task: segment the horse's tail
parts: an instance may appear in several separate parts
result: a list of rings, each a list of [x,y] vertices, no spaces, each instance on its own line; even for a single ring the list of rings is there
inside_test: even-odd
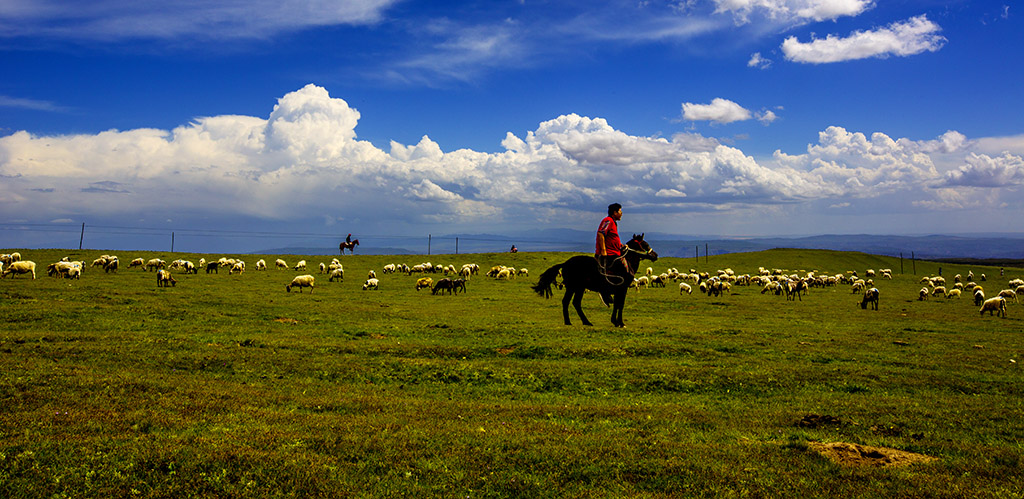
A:
[[[551,267],[542,273],[537,284],[531,287],[535,292],[541,296],[548,298],[552,296],[551,286],[555,281],[563,265],[564,264],[558,264]]]

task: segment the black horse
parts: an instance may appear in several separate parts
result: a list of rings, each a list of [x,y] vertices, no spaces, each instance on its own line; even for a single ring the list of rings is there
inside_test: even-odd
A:
[[[591,326],[581,307],[582,298],[585,290],[595,291],[603,295],[610,294],[612,298],[612,311],[611,322],[617,327],[624,327],[622,314],[629,285],[633,282],[639,263],[643,259],[656,261],[658,256],[644,239],[644,234],[634,235],[624,248],[622,256],[616,259],[610,268],[602,272],[596,257],[584,255],[575,256],[563,263],[550,268],[541,275],[539,281],[532,289],[541,296],[548,297],[552,295],[551,286],[561,271],[565,292],[562,303],[564,321],[566,325],[571,325],[568,308],[571,301],[584,325]]]
[[[353,255],[355,247],[359,245],[359,239],[355,239],[350,242],[346,242],[344,241],[339,244],[339,250],[342,256],[346,248],[350,250]]]

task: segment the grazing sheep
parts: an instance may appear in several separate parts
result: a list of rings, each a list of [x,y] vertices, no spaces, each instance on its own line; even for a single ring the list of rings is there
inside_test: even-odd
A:
[[[220,266],[218,262],[211,262],[206,265],[206,273],[208,274],[212,272],[215,273],[219,273],[219,266]]]
[[[453,281],[447,278],[443,278],[436,282],[432,289],[432,294],[435,295],[440,291],[443,296],[445,290],[448,294],[452,294],[453,290]]]
[[[370,278],[365,281],[362,287],[363,290],[379,290],[379,280],[375,278]]]
[[[867,309],[868,304],[871,304],[873,310],[878,310],[880,291],[876,288],[870,288],[864,291],[862,300],[860,304],[862,309]]]
[[[305,260],[301,260],[295,265],[296,266],[292,269],[297,271],[300,270],[306,270],[306,262]]]
[[[924,287],[919,290],[919,301],[922,301],[927,299],[930,294],[928,287]]]
[[[998,316],[1006,317],[1006,300],[1002,297],[997,297],[992,298],[984,301],[980,310],[980,314],[983,315],[985,311],[989,311],[991,316],[995,311]]]
[[[460,289],[464,292],[466,292],[466,279],[458,278],[453,280],[452,288],[456,295]]]
[[[433,287],[433,279],[429,277],[425,277],[417,279],[415,287],[416,291],[424,288],[428,288],[428,289]]]
[[[690,285],[682,281],[679,285],[679,291],[681,295],[685,291],[688,295],[692,293],[692,289]]]
[[[130,269],[136,267],[143,267],[146,261],[142,258],[134,258],[130,263],[128,268]]]
[[[983,290],[981,287],[977,287],[974,291],[973,295],[975,303],[975,307],[981,305],[985,300],[985,295]]]
[[[330,274],[329,281],[332,282],[336,279],[340,281],[344,280],[344,270],[340,268],[335,268],[337,269],[332,270]]]
[[[256,262],[256,270],[259,271],[266,271],[267,267],[266,263],[264,259],[261,259]]]
[[[275,263],[277,269],[282,270],[287,269],[288,267],[287,263],[282,259],[277,259]]]
[[[104,272],[106,273],[113,272],[117,272],[119,265],[119,260],[115,257],[111,257],[104,266]]]
[[[168,284],[172,286],[172,287],[176,286],[176,281],[170,273],[169,271],[163,269],[159,269],[156,274],[158,287],[167,287]]]
[[[31,273],[33,279],[36,279],[36,272],[35,274],[36,265],[34,262],[26,260],[24,261],[18,260],[20,261],[15,261],[9,264],[7,268],[3,270],[0,276],[5,277],[10,274],[24,274]]]
[[[229,271],[229,275],[236,273],[240,274],[244,272],[245,268],[244,262],[240,261],[236,261],[232,266]]]
[[[163,269],[165,267],[165,263],[162,259],[154,258],[148,261],[147,261],[144,267],[146,271]]]
[[[375,271],[371,269],[368,272],[367,278],[370,279],[376,279],[376,275]]]
[[[395,273],[396,271],[396,265],[392,263],[393,264],[388,264],[384,266],[382,270],[383,274]]]
[[[80,266],[73,266],[69,268],[66,275],[68,279],[80,279],[81,271],[82,271]]]
[[[959,289],[952,289],[947,292],[946,297],[948,299],[955,298],[959,299],[961,296],[962,291]]]
[[[299,292],[302,293],[302,288],[309,287],[311,294],[313,291],[315,278],[311,275],[306,275],[296,276],[291,282],[290,284],[286,285],[286,291],[290,292],[291,288],[295,287],[299,288]]]
[[[1004,289],[999,292],[997,296],[1002,297],[1008,300],[1012,298],[1016,304],[1017,301],[1017,296],[1015,290],[1011,289]]]
[[[946,295],[946,288],[943,286],[936,286],[932,291],[932,296],[935,296]]]

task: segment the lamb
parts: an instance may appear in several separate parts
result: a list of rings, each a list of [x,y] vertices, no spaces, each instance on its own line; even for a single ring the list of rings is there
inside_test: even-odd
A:
[[[368,272],[367,278],[370,279],[374,279],[376,278],[376,274],[374,270],[370,269]]]
[[[157,271],[157,287],[166,287],[169,283],[172,287],[176,285],[176,281],[170,273],[170,272],[166,270],[161,269]]]
[[[344,270],[340,268],[332,270],[330,274],[329,281],[332,282],[336,279],[342,281],[344,277]]]
[[[983,315],[985,311],[989,311],[991,316],[995,311],[998,316],[1006,317],[1006,302],[1004,298],[998,296],[984,301],[980,310],[980,314]]]
[[[869,303],[871,305],[873,310],[878,310],[879,299],[880,291],[876,288],[870,288],[865,291],[860,305],[862,309],[867,309]]]
[[[429,277],[418,278],[415,287],[417,291],[424,288],[433,288],[433,279]]]
[[[9,274],[24,274],[31,273],[33,279],[36,279],[36,272],[35,274],[36,265],[34,262],[26,260],[24,261],[19,260],[9,264],[7,268],[3,270],[0,276],[5,277]]]
[[[295,287],[299,288],[299,292],[301,293],[303,288],[307,287],[313,292],[315,278],[311,275],[303,275],[297,276],[292,280],[290,284],[286,285],[286,291],[290,292],[291,288]]]
[[[302,270],[306,270],[306,262],[305,260],[301,260],[295,265],[296,266],[292,269],[297,271]]]
[[[362,287],[363,290],[378,290],[379,280],[375,278],[370,278],[365,281]]]
[[[679,285],[679,291],[681,295],[685,291],[688,295],[692,293],[692,289],[690,285],[682,281]]]

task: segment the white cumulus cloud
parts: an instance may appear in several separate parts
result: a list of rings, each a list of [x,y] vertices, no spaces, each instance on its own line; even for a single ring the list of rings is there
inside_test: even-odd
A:
[[[682,116],[684,120],[693,121],[710,121],[724,124],[751,119],[752,115],[750,111],[744,108],[735,102],[721,98],[714,98],[710,104],[682,103]]]
[[[845,38],[832,35],[805,43],[799,41],[794,37],[787,38],[781,46],[787,60],[804,63],[822,64],[878,57],[915,55],[928,51],[938,51],[947,40],[939,34],[941,28],[923,15],[876,30],[856,32]]]
[[[311,84],[281,97],[266,117],[226,115],[206,117],[168,131],[151,129],[112,130],[90,135],[37,136],[21,130],[0,139],[0,212],[46,220],[131,214],[134,218],[188,220],[213,214],[282,221],[300,218],[323,220],[364,218],[375,222],[485,224],[521,223],[527,226],[565,214],[586,212],[613,200],[661,213],[742,210],[823,201],[822,206],[848,207],[854,200],[889,197],[924,210],[951,206],[952,200],[971,206],[1006,202],[1001,196],[984,197],[975,189],[954,196],[945,191],[965,186],[1013,189],[1024,180],[1019,154],[986,155],[973,152],[975,142],[952,130],[933,140],[894,139],[882,133],[865,134],[831,126],[801,154],[778,152],[769,160],[757,160],[739,149],[690,132],[668,138],[635,136],[615,128],[604,119],[568,114],[543,122],[523,136],[507,133],[500,152],[487,153],[464,149],[447,151],[427,135],[411,146],[392,141],[389,153],[357,138],[359,112],[321,87]],[[726,122],[733,104],[703,109],[704,118]],[[964,158],[955,167],[936,166],[935,156]]]
[[[769,18],[790,21],[804,21],[808,20],[817,21],[831,20],[846,16],[856,16],[871,8],[875,2],[868,0],[714,0],[716,7],[716,12],[729,12],[735,15],[740,22],[747,22],[752,13],[762,13]]]

